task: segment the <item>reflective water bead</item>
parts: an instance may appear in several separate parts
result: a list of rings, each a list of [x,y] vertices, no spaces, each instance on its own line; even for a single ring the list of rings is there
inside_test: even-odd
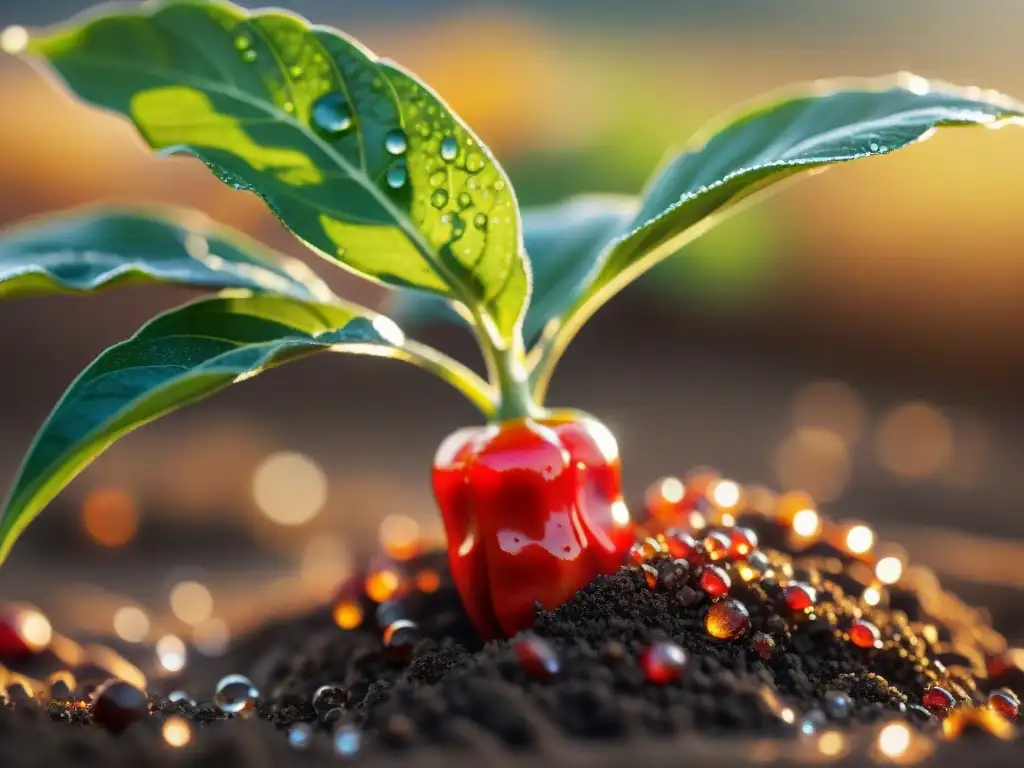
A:
[[[675,643],[667,641],[656,641],[642,651],[640,658],[640,662],[647,680],[656,685],[665,685],[680,680],[685,670],[688,659],[685,650]]]
[[[311,740],[312,734],[312,727],[306,723],[298,723],[290,727],[287,734],[288,742],[293,748],[301,750],[307,748]]]
[[[431,196],[431,203],[435,208],[440,209],[444,208],[447,203],[449,198],[448,193],[445,189],[435,189]]]
[[[561,671],[561,663],[557,653],[552,645],[538,636],[530,634],[525,634],[515,641],[515,651],[521,667],[529,677],[542,682],[549,682]]]
[[[440,152],[441,158],[447,162],[451,162],[455,160],[458,154],[458,142],[454,137],[448,136],[443,139],[440,144]]]
[[[322,135],[328,138],[336,138],[353,127],[353,117],[351,107],[341,94],[334,92],[320,97],[313,105],[311,109],[310,121],[313,128]]]
[[[952,694],[944,688],[938,685],[934,685],[926,689],[922,695],[922,704],[930,713],[938,715],[945,714],[955,705],[956,701]]]
[[[359,730],[355,725],[349,724],[343,724],[337,728],[333,736],[333,745],[335,753],[346,758],[354,756],[359,752],[361,745],[361,734]]]
[[[753,636],[753,647],[755,651],[761,659],[766,661],[771,659],[775,653],[776,644],[773,638],[769,635],[760,631]]]
[[[242,56],[243,60],[250,63],[254,61],[257,57],[256,50],[248,49],[242,52]]]
[[[758,548],[758,538],[756,533],[752,529],[744,527],[737,527],[731,530],[730,535],[731,545],[730,552],[733,557],[739,559],[745,558]]]
[[[488,219],[487,215],[481,212],[476,214],[474,218],[474,226],[479,230],[483,231],[487,229]]]
[[[792,610],[798,612],[804,612],[813,607],[816,600],[816,591],[808,585],[800,582],[794,582],[783,588],[783,597],[788,607]]]
[[[386,134],[385,139],[385,148],[387,152],[393,155],[403,155],[407,150],[408,146],[406,134],[400,129],[394,129]]]
[[[470,173],[477,173],[483,169],[484,165],[484,161],[481,155],[475,153],[468,156],[466,160],[466,170]]]
[[[1008,689],[1000,689],[990,693],[987,700],[987,704],[989,708],[997,712],[1008,720],[1014,720],[1018,717],[1020,710],[1020,702],[1014,692]]]
[[[461,192],[457,198],[457,202],[460,208],[460,209],[464,210],[468,208],[472,205],[472,199],[470,195],[466,192]]]
[[[115,734],[124,730],[130,725],[148,714],[148,701],[146,694],[125,681],[119,680],[110,680],[95,691],[90,708],[93,721]]]
[[[851,642],[858,647],[865,649],[881,647],[881,637],[880,632],[874,624],[868,621],[862,619],[855,622],[851,627],[848,632]]]
[[[384,630],[383,641],[389,655],[395,660],[404,661],[408,659],[413,649],[422,637],[418,625],[410,620],[401,619],[392,623]]]
[[[728,592],[731,586],[731,580],[728,574],[722,568],[712,565],[703,568],[700,574],[699,581],[700,588],[712,598],[719,598],[725,596]]]
[[[236,49],[240,51],[243,51],[247,49],[251,46],[251,42],[250,38],[246,35],[241,35],[241,34],[235,37],[234,42]]]
[[[168,696],[168,700],[172,703],[185,705],[190,708],[194,708],[197,706],[197,702],[185,691],[181,690],[174,690]]]
[[[645,577],[647,584],[650,589],[655,589],[658,583],[659,574],[657,569],[653,566],[647,563],[641,564],[641,569]]]
[[[349,691],[343,686],[338,684],[330,683],[321,686],[317,688],[312,697],[312,705],[315,711],[321,715],[334,708],[347,706],[349,699]]]
[[[399,189],[404,186],[407,180],[407,168],[404,161],[398,161],[389,168],[386,173],[386,180],[388,185],[394,189]]]
[[[706,536],[703,541],[704,547],[708,558],[712,561],[717,561],[723,559],[728,555],[731,548],[731,541],[728,535],[719,531],[714,531]]]
[[[824,699],[825,708],[828,714],[833,718],[837,720],[843,720],[850,716],[853,704],[849,695],[845,692],[832,690],[826,693]]]
[[[218,682],[212,703],[225,714],[245,714],[254,709],[260,692],[247,677],[239,674],[231,674],[224,677]]]
[[[665,537],[668,550],[673,557],[689,560],[697,554],[698,550],[698,542],[689,534],[678,529],[670,529],[665,533]]]
[[[736,599],[726,599],[711,605],[705,617],[705,629],[710,636],[718,640],[729,641],[738,639],[744,636],[750,628],[749,614],[745,606]]]

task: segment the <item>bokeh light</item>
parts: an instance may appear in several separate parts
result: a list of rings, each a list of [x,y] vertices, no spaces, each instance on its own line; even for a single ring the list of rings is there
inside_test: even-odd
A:
[[[882,728],[878,735],[877,744],[879,751],[886,757],[893,760],[899,760],[907,751],[910,745],[911,734],[907,726],[901,723],[892,723]]]
[[[328,534],[321,534],[311,538],[304,547],[300,562],[300,577],[308,589],[318,596],[327,597],[333,588],[352,572],[352,555],[340,537]]]
[[[820,501],[837,501],[845,488],[850,476],[850,461],[848,447],[837,434],[820,428],[801,428],[784,438],[775,450],[774,459],[775,470],[783,489],[803,489]]]
[[[48,646],[53,636],[52,627],[46,616],[34,608],[27,608],[17,613],[17,624],[18,634],[27,646],[36,651],[41,650]]]
[[[862,592],[862,598],[867,605],[876,606],[881,602],[881,592],[876,586],[869,586]]]
[[[177,583],[171,590],[169,600],[172,611],[179,620],[189,624],[196,625],[206,620],[211,616],[213,609],[213,598],[208,588],[197,581],[188,580]]]
[[[172,747],[179,748],[186,746],[192,741],[192,729],[188,722],[179,716],[175,715],[168,718],[163,725],[162,732],[163,737],[167,744]]]
[[[875,440],[875,452],[881,466],[896,475],[911,478],[919,478],[945,471],[950,464],[952,456],[952,432],[949,422],[937,408],[921,401],[898,405],[890,410],[880,423]]]
[[[328,490],[327,476],[319,465],[309,457],[295,452],[278,452],[267,457],[255,470],[252,483],[252,495],[259,509],[268,519],[280,525],[293,526],[307,523],[319,514],[326,502]]]
[[[138,519],[133,498],[129,493],[120,488],[95,488],[86,495],[82,508],[82,525],[88,537],[99,545],[112,548],[122,546],[130,541],[137,533]]]
[[[363,618],[363,612],[360,606],[356,602],[346,600],[340,602],[334,606],[332,613],[333,618],[337,626],[343,629],[349,630],[357,628],[361,625]]]
[[[17,54],[23,51],[28,45],[30,38],[28,31],[23,26],[11,25],[0,31],[0,50],[8,54]]]
[[[185,643],[178,637],[174,635],[165,635],[156,642],[156,652],[159,663],[166,670],[170,672],[179,672],[186,666],[187,654]]]
[[[793,516],[792,525],[793,531],[799,536],[805,538],[812,538],[818,535],[822,527],[820,517],[814,509],[806,508],[799,511]]]
[[[831,730],[822,733],[818,740],[818,749],[825,757],[834,758],[841,756],[846,750],[846,741],[844,735],[838,731]]]
[[[823,380],[810,383],[799,391],[794,399],[793,410],[794,426],[799,430],[803,429],[822,430],[835,434],[847,447],[855,444],[863,433],[865,419],[865,407],[859,394],[851,387],[845,383],[837,380]]]
[[[387,555],[398,560],[405,560],[411,558],[420,550],[420,526],[416,520],[406,515],[400,514],[390,514],[383,519],[379,528],[379,539],[382,548]]]
[[[118,608],[115,612],[113,618],[113,627],[116,634],[125,641],[135,643],[142,642],[147,636],[150,630],[150,620],[146,612],[137,606],[128,605]]]
[[[899,558],[892,556],[888,556],[880,559],[876,564],[875,569],[875,573],[880,582],[884,584],[894,584],[900,580],[903,572],[903,563]]]
[[[870,528],[862,524],[855,524],[847,532],[845,538],[845,543],[846,547],[851,553],[858,554],[864,554],[871,550],[875,542],[875,534]]]
[[[725,509],[732,509],[739,503],[741,496],[741,491],[738,484],[730,480],[721,480],[714,483],[711,490],[711,500],[719,507]]]

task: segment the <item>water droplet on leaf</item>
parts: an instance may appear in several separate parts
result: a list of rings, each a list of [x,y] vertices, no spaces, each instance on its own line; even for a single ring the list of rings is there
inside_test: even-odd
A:
[[[436,189],[431,196],[431,202],[434,207],[438,209],[442,208],[447,204],[449,197],[447,191],[443,189]]]
[[[243,34],[236,36],[234,42],[236,49],[240,51],[244,51],[248,49],[251,45],[251,39],[246,35]]]
[[[464,210],[472,205],[472,198],[467,192],[463,192],[458,195],[457,201],[460,208]]]
[[[432,174],[429,180],[432,186],[437,187],[443,184],[447,179],[447,174],[443,171],[439,171],[433,174]]]
[[[302,76],[303,72],[303,67],[296,65],[294,65],[289,68],[289,75],[293,78],[298,78]]]
[[[474,218],[474,226],[481,231],[485,231],[487,227],[488,222],[488,218],[486,214],[482,213],[478,213]]]
[[[399,189],[404,186],[407,180],[407,170],[405,162],[400,160],[394,163],[388,170],[386,174],[387,185],[393,189]]]
[[[242,57],[244,61],[248,62],[252,62],[256,59],[257,55],[256,51],[251,49],[247,49],[242,53]]]
[[[391,155],[401,155],[405,153],[408,147],[406,134],[400,129],[396,129],[389,132],[385,137],[385,148]]]
[[[458,142],[454,137],[448,136],[441,141],[440,148],[440,154],[443,160],[447,162],[451,162],[455,160],[458,154]]]
[[[484,163],[483,158],[478,154],[470,154],[466,161],[466,170],[471,173],[477,173],[483,169]]]
[[[310,119],[312,125],[317,132],[328,138],[336,138],[350,129],[353,125],[352,111],[348,103],[340,93],[332,92],[321,97],[313,104]]]

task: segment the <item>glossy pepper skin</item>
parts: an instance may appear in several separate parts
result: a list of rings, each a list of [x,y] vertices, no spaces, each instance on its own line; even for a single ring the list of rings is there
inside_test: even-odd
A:
[[[454,432],[438,449],[433,468],[433,486],[446,528],[452,574],[470,618],[485,639],[511,635],[533,623],[536,601],[546,608],[558,607],[598,574],[616,571],[633,539],[628,511],[622,499],[618,449],[612,434],[593,418],[577,412],[556,412],[544,417],[517,419]]]

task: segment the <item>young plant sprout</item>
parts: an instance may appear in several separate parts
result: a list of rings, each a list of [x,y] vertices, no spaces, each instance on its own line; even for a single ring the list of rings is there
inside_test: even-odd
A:
[[[5,31],[3,45],[54,72],[81,99],[127,117],[158,154],[192,154],[232,188],[254,191],[301,242],[324,260],[385,286],[447,304],[468,324],[483,354],[485,378],[442,353],[409,339],[392,319],[336,297],[306,266],[189,212],[165,210],[84,210],[8,230],[0,243],[0,295],[85,294],[128,283],[171,283],[210,289],[214,295],[164,313],[101,355],[73,382],[35,437],[0,516],[0,558],[6,555],[18,535],[64,486],[116,439],[168,412],[279,365],[318,352],[347,352],[408,361],[448,381],[480,410],[486,424],[457,431],[442,444],[433,462],[433,487],[446,526],[452,573],[466,608],[483,637],[511,634],[531,623],[536,604],[555,608],[597,575],[617,569],[634,537],[621,493],[619,456],[613,435],[591,415],[546,404],[549,381],[567,346],[590,315],[635,279],[748,201],[796,174],[904,148],[949,125],[999,127],[1024,117],[1024,105],[994,92],[955,87],[906,74],[886,78],[825,82],[775,95],[704,132],[665,164],[636,199],[585,197],[523,215],[508,177],[477,135],[425,84],[343,34],[277,10],[250,12],[226,2],[167,0],[133,7],[110,6],[49,32]],[[408,300],[401,305],[411,318],[423,308]]]

